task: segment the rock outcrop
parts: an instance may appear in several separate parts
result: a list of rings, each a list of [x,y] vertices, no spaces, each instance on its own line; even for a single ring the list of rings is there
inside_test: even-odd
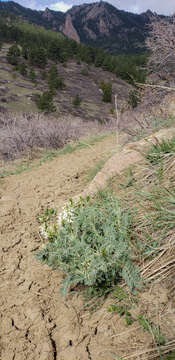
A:
[[[65,24],[60,26],[60,30],[68,37],[73,39],[74,40],[78,42],[80,42],[80,38],[75,28],[72,23],[71,15],[69,13],[66,15]]]

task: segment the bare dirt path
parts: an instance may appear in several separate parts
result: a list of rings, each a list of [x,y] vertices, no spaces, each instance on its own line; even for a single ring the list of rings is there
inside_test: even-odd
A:
[[[36,218],[46,207],[55,207],[60,208],[66,199],[83,191],[86,182],[87,172],[102,157],[116,148],[116,137],[111,135],[90,147],[78,150],[71,154],[61,155],[49,162],[44,164],[39,168],[6,178],[0,186],[0,245],[2,249],[0,255],[0,349],[0,360],[71,360],[104,359],[100,356],[92,357],[89,348],[90,338],[97,335],[97,327],[98,319],[94,318],[93,322],[88,324],[83,329],[84,319],[81,315],[82,301],[80,296],[70,294],[67,302],[61,297],[59,292],[62,276],[61,272],[55,272],[37,262],[34,257],[35,251],[43,244],[38,234],[38,224]]]

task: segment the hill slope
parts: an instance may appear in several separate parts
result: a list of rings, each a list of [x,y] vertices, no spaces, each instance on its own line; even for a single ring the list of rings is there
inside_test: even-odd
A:
[[[100,68],[95,67],[94,65],[78,64],[74,61],[69,61],[66,66],[60,63],[57,66],[59,75],[64,79],[65,87],[61,90],[57,91],[54,101],[57,111],[57,115],[69,115],[81,117],[82,119],[93,120],[105,120],[110,119],[114,110],[114,96],[111,104],[102,102],[102,92],[100,89],[100,83],[105,80],[111,82],[113,91],[113,94],[118,94],[119,102],[126,105],[128,100],[128,92],[132,89],[131,85],[120,79],[113,74]],[[35,68],[36,78],[34,82],[30,80],[29,76],[22,76],[12,65],[8,64],[6,56],[9,45],[4,45],[0,53],[0,104],[3,108],[17,112],[21,111],[26,112],[34,112],[38,111],[35,102],[35,95],[39,94],[48,89],[47,79],[43,81],[39,68]],[[74,98],[77,94],[81,97],[81,105],[76,107],[72,104]],[[53,63],[50,60],[45,69],[46,74]]]

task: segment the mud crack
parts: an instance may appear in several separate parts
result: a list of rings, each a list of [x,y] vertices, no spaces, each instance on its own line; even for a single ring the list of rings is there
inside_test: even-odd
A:
[[[97,331],[98,331],[97,325],[94,330],[94,335],[97,335]]]
[[[91,340],[90,338],[89,341],[87,345],[86,346],[86,351],[88,354],[88,359],[91,360],[92,360],[91,352],[90,351],[89,347]]]
[[[13,326],[16,330],[20,331],[20,329],[16,326],[13,318],[11,320],[12,328]]]
[[[56,327],[56,325],[54,325],[48,335],[49,335],[49,337],[51,342],[53,354],[53,360],[57,360],[57,350],[56,343],[52,336],[52,333],[53,331]]]
[[[20,238],[19,240],[10,246],[6,248],[2,248],[2,252],[5,253],[7,253],[10,249],[14,249],[13,248],[21,243],[22,239]]]
[[[29,285],[28,288],[29,292],[30,291],[32,286],[34,282],[33,280]]]
[[[29,327],[26,331],[25,336],[26,340],[30,342],[28,343],[31,343],[31,340],[29,338],[29,329],[30,329]]]
[[[16,269],[17,271],[17,269],[21,270],[20,266],[23,258],[22,254],[20,254],[20,256],[18,258],[18,263]]]

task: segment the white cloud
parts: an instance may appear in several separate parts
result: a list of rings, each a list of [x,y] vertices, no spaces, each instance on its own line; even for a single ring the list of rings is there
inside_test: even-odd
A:
[[[37,4],[35,0],[32,0],[30,3],[30,8],[32,9],[36,9],[37,8]]]
[[[52,10],[65,12],[71,8],[73,6],[70,4],[68,4],[63,1],[59,1],[59,2],[52,4],[48,5],[48,7]]]
[[[36,10],[40,10],[44,7],[42,6],[39,4],[38,4],[37,0],[29,0],[31,1],[25,0],[21,0],[19,1],[15,1],[17,2],[21,5],[25,7],[30,8]]]
[[[144,0],[146,1],[140,0],[106,0],[110,2],[115,6],[123,10],[139,13],[143,12],[149,9],[158,13],[159,14],[163,14],[170,15],[174,13],[175,11],[175,1],[173,0],[166,0],[168,1],[162,0]]]
[[[132,5],[128,10],[128,11],[134,13],[138,13],[136,14],[140,13],[140,9],[139,6],[135,5]]]

